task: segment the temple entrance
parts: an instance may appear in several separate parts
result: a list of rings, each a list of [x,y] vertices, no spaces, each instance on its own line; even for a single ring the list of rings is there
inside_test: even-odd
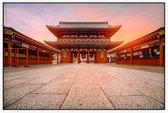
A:
[[[90,52],[89,55],[89,63],[95,63],[96,61],[96,52]]]
[[[72,54],[71,52],[71,63],[78,63],[78,53],[77,52],[73,52]]]
[[[80,59],[81,63],[87,63],[87,53],[81,53],[80,56],[81,56]]]
[[[89,52],[89,53],[85,51],[80,52],[79,53],[77,52],[73,52],[69,53],[71,54],[71,63],[96,63],[96,52]]]

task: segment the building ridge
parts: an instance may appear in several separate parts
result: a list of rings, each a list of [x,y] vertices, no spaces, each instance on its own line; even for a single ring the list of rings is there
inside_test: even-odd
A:
[[[99,21],[95,22],[95,21],[90,22],[84,21],[78,22],[64,21],[60,21],[59,24],[108,24],[108,21]]]

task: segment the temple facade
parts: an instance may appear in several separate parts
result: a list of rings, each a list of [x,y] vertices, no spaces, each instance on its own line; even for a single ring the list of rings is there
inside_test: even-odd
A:
[[[89,63],[93,62],[94,63],[104,63],[108,62],[107,55],[107,51],[120,45],[123,41],[110,42],[110,38],[120,29],[121,26],[112,26],[107,23],[109,22],[60,22],[59,25],[54,25],[56,26],[50,25],[45,26],[57,37],[57,41],[45,41],[45,43],[52,47],[61,51],[61,63],[81,63],[85,62]]]

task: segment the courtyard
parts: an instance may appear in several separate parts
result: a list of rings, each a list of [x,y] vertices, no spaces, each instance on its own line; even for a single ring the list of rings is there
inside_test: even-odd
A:
[[[64,64],[42,65],[32,65],[29,67],[4,67],[4,90],[3,95],[4,109],[115,109],[165,109],[164,74],[164,67],[140,66],[121,65],[109,64],[92,64],[82,63],[80,64]]]

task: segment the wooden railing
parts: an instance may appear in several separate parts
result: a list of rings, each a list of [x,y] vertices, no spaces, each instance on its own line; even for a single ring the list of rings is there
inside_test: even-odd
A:
[[[11,52],[11,58],[12,62],[11,60],[11,65],[15,65],[16,66],[21,65],[25,65],[26,63],[26,56],[25,58],[26,54],[27,53],[23,54],[24,53],[20,54],[22,53],[19,54],[19,50],[27,49],[25,48],[15,48],[7,49],[9,48],[4,48],[4,53],[3,58],[4,64],[3,62],[4,66],[8,66],[9,65],[8,56],[9,49],[10,51],[14,50],[14,52]],[[28,58],[28,61],[30,65],[35,64],[37,64],[36,57],[32,57],[32,55],[30,59],[30,55]],[[40,57],[39,62],[39,64],[50,64],[50,60],[48,59],[41,59]],[[15,50],[18,49],[18,50],[16,53]]]

